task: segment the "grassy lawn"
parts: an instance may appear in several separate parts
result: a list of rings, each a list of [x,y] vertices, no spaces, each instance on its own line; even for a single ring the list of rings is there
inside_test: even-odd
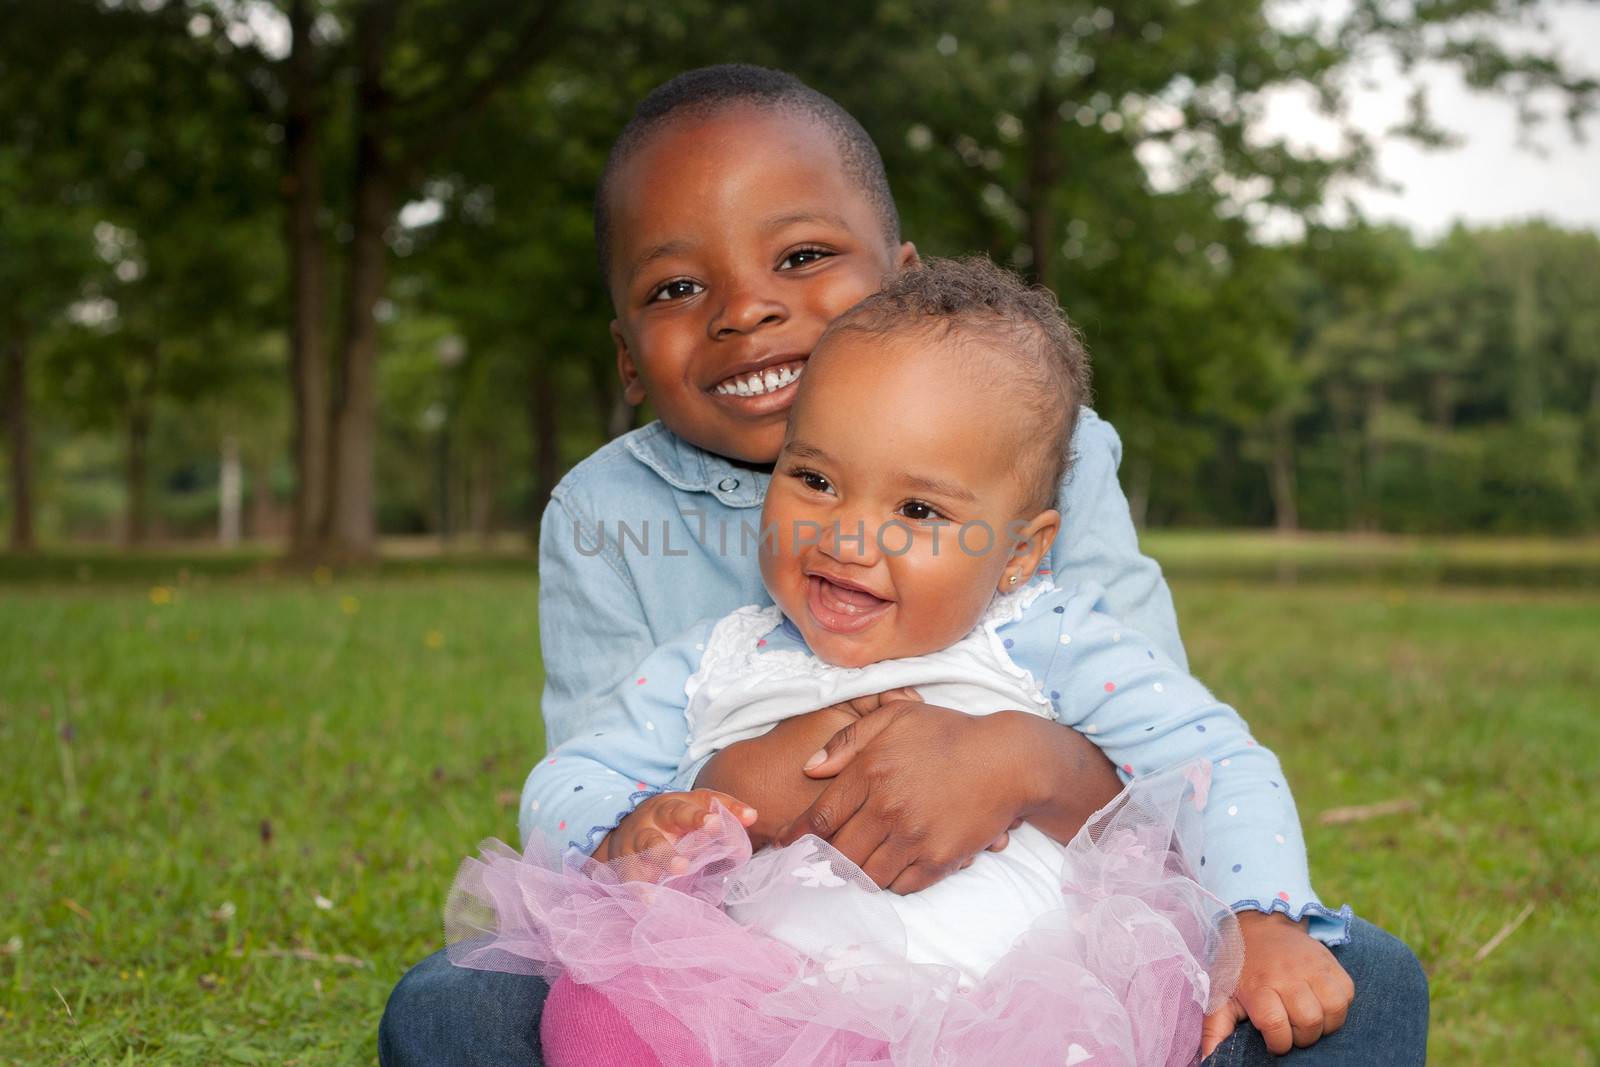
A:
[[[0,844],[8,906],[0,916],[0,1063],[371,1063],[382,1002],[406,966],[439,945],[439,906],[456,864],[482,836],[515,836],[513,796],[543,743],[534,708],[540,680],[532,566],[521,560],[393,567],[362,577],[274,574],[250,557],[66,557],[0,562]],[[1400,934],[1417,949],[1434,981],[1433,1059],[1440,1064],[1596,1064],[1600,986],[1592,951],[1600,934],[1600,828],[1591,811],[1600,769],[1600,551],[1594,545],[1351,543],[1164,535],[1150,544],[1169,563],[1195,670],[1240,709],[1288,765],[1305,818],[1320,892]],[[1393,801],[1401,812],[1324,826],[1328,809]],[[1531,914],[1485,956],[1481,949],[1531,905]]]

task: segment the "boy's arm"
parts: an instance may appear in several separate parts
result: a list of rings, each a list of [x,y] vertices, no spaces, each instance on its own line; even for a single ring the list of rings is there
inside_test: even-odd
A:
[[[539,578],[540,639],[545,678],[541,707],[547,746],[553,748],[585,729],[591,716],[598,713],[620,679],[649,655],[658,643],[648,625],[640,598],[612,542],[597,542],[595,522],[568,495],[558,490],[545,510],[540,531]]]
[[[1018,664],[1036,672],[1045,664],[1041,687],[1052,700],[1062,723],[1083,732],[1109,756],[1124,780],[1204,758],[1212,764],[1211,784],[1202,817],[1205,837],[1198,880],[1234,909],[1284,913],[1294,920],[1309,919],[1309,933],[1328,944],[1339,944],[1348,938],[1349,907],[1334,912],[1324,907],[1312,890],[1299,818],[1277,757],[1251,737],[1243,720],[1173,662],[1151,640],[1107,615],[1097,588],[1075,591],[1054,590],[1033,602],[1024,618],[1004,632],[1015,641],[1011,654]]]
[[[1110,614],[1147,635],[1182,670],[1188,667],[1170,592],[1156,563],[1140,552],[1137,532],[1116,473],[1123,453],[1120,439],[1112,426],[1087,407],[1082,412],[1071,442],[1072,458],[1060,489],[1062,528],[1052,547],[1050,562],[1058,586],[1073,587],[1089,580],[1103,587]]]
[[[520,825],[525,843],[537,829],[548,842],[589,852],[644,799],[669,788],[687,746],[684,685],[697,668],[712,624],[707,622],[649,654],[589,713],[582,732],[548,751],[527,778],[522,795]]]

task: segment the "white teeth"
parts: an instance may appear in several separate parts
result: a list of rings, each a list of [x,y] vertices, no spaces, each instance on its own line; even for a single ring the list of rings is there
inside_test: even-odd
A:
[[[719,395],[754,396],[763,395],[786,387],[801,376],[804,364],[792,364],[777,368],[753,372],[735,379],[726,380],[715,387],[713,391]]]

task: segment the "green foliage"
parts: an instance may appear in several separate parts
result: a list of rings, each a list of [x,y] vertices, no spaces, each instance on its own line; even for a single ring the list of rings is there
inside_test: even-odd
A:
[[[1375,55],[1409,73],[1443,65],[1516,103],[1529,127],[1554,114],[1581,125],[1600,94],[1594,79],[1557,61],[1552,42],[1522,47],[1500,31],[1537,21],[1533,3],[1359,3],[1314,11],[1276,10],[1258,0],[1095,2],[887,0],[854,7],[847,27],[829,6],[728,3],[525,5],[512,16],[495,0],[317,0],[310,38],[329,308],[342,304],[362,115],[381,115],[380,141],[393,190],[377,393],[378,512],[390,532],[530,526],[554,477],[636,417],[620,403],[590,234],[593,187],[608,146],[640,95],[685,67],[732,59],[787,67],[838,98],[872,133],[885,154],[908,237],[930,254],[982,251],[1055,287],[1095,353],[1098,406],[1123,433],[1125,482],[1137,516],[1155,522],[1301,525],[1363,529],[1596,529],[1600,510],[1600,312],[1592,305],[1597,239],[1537,225],[1452,235],[1427,248],[1400,232],[1327,222],[1334,181],[1370,175],[1374,145],[1350,128],[1342,151],[1315,155],[1265,137],[1256,121],[1269,91],[1296,89],[1341,121],[1353,72]],[[193,532],[211,485],[187,503],[161,490],[214,467],[220,436],[241,437],[257,484],[284,470],[290,433],[284,216],[288,8],[212,1],[20,0],[0,11],[0,319],[29,336],[43,526],[56,534],[107,530],[70,500],[129,498],[135,486],[113,489],[68,463],[71,440],[116,438],[123,454],[144,446],[158,527]],[[361,14],[388,23],[379,112],[359,105]],[[1420,94],[1401,135],[1442,144]],[[442,336],[461,338],[466,360],[446,369],[433,355]],[[344,328],[338,314],[324,325],[330,349]],[[418,424],[430,408],[446,419],[435,431]]]
[[[1294,299],[1299,310],[1278,350],[1283,389],[1275,403],[1293,429],[1289,447],[1297,467],[1301,523],[1315,527],[1355,527],[1405,531],[1572,531],[1593,529],[1600,518],[1600,475],[1593,466],[1600,440],[1600,339],[1593,300],[1583,279],[1600,271],[1600,237],[1532,224],[1486,231],[1455,230],[1434,246],[1418,247],[1396,230],[1318,233],[1293,253],[1299,261]],[[1263,462],[1270,450],[1248,410],[1234,425],[1248,444],[1244,454]],[[1215,499],[1191,503],[1190,515],[1205,521],[1238,521],[1242,513]]]

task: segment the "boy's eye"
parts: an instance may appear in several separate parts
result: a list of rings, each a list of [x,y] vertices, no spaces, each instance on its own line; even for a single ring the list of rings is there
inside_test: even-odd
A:
[[[790,253],[780,262],[779,270],[790,270],[817,262],[829,257],[835,254],[819,248],[803,248]]]
[[[942,517],[941,513],[931,505],[925,502],[913,500],[902,504],[898,511],[901,516],[916,521],[926,521]]]
[[[832,492],[832,488],[826,477],[814,471],[803,469],[798,469],[792,472],[792,476],[801,482],[806,488],[816,492],[827,494]]]
[[[703,292],[705,287],[689,279],[675,279],[664,284],[656,289],[651,297],[651,302],[662,302],[680,299]]]

